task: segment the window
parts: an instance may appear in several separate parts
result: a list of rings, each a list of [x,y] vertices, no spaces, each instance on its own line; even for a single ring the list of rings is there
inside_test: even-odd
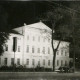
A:
[[[48,42],[50,42],[50,39],[48,39]]]
[[[48,46],[48,54],[50,54],[50,48]]]
[[[48,60],[48,66],[50,66],[50,60]]]
[[[27,37],[27,40],[29,40],[29,34]]]
[[[43,60],[43,65],[45,65],[45,60]]]
[[[26,53],[27,52],[28,54],[29,50],[29,45],[27,45]]]
[[[61,60],[61,66],[63,66],[63,60]]]
[[[67,50],[65,50],[65,56],[67,56]]]
[[[39,35],[38,40],[40,43],[40,37]]]
[[[40,48],[38,48],[38,53],[40,53]]]
[[[43,36],[43,42],[45,42],[45,38]]]
[[[4,58],[4,65],[7,65],[7,58]]]
[[[57,66],[59,66],[59,60],[57,60]]]
[[[8,51],[8,45],[6,43],[5,47],[5,51]]]
[[[18,46],[18,52],[20,52],[20,46]]]
[[[35,37],[33,35],[33,41],[35,41]]]
[[[38,66],[40,66],[40,59],[38,62]]]
[[[11,65],[14,65],[14,58],[11,58]]]
[[[43,47],[43,54],[45,54],[45,47]]]
[[[27,65],[29,65],[29,59],[27,59],[26,62]]]
[[[32,64],[33,66],[35,62],[33,58],[32,60]]]
[[[17,61],[17,65],[20,65],[20,59],[18,57]]]
[[[61,50],[61,55],[63,55],[63,50]]]
[[[32,46],[32,53],[34,53],[34,46]]]
[[[67,61],[65,61],[65,66],[67,66]]]

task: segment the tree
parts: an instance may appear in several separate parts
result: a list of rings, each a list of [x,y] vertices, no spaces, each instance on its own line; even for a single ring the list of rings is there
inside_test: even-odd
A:
[[[1,5],[0,6],[0,54],[1,56],[4,51],[4,46],[3,48],[4,44],[8,38],[9,32],[7,30],[7,21],[8,17],[7,13]]]
[[[54,7],[51,11],[49,11],[48,12],[44,14],[44,17],[42,17],[42,21],[49,21],[51,23],[52,27],[51,28],[52,28],[52,32],[51,35],[53,36],[51,38],[52,38],[51,44],[52,44],[52,49],[53,49],[53,71],[55,71],[55,60],[56,60],[56,53],[62,40],[65,40],[68,39],[69,36],[70,36],[70,34],[71,33],[68,26],[70,22],[69,21],[71,20],[71,15],[70,14],[66,14],[67,11],[66,10],[59,7]],[[57,47],[55,48],[53,43],[54,43],[54,39],[58,39],[58,44],[57,44]],[[53,33],[54,31],[55,33]],[[66,26],[66,27],[65,26]],[[65,28],[65,29],[64,29]],[[63,29],[63,30],[62,29]]]

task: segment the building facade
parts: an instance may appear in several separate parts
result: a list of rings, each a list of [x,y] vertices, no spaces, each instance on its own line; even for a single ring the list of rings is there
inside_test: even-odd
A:
[[[26,66],[26,68],[36,68],[38,66],[46,68],[53,68],[53,63],[52,65],[53,57],[53,52],[51,44],[51,29],[43,23],[41,22],[37,22],[39,23],[36,23],[28,25],[24,24],[24,26],[13,29],[14,30],[18,32],[20,34],[16,34],[10,33],[9,38],[6,43],[5,46],[5,51],[1,57],[0,58],[0,62],[1,66],[7,65],[8,66],[14,65],[13,64],[15,60],[15,63],[17,66],[20,65]],[[55,65],[57,70],[60,66],[68,66],[69,64],[69,59],[70,61],[69,54],[69,42],[61,41],[60,45],[57,51],[56,58],[56,63]],[[12,38],[16,37],[17,42],[16,43],[16,50],[14,53],[13,49],[14,39]],[[53,42],[55,49],[59,41],[58,40],[54,40],[54,44]]]

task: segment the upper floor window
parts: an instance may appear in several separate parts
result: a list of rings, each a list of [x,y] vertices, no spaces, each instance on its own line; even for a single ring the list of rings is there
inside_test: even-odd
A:
[[[67,50],[65,50],[65,56],[67,56]]]
[[[40,37],[39,35],[38,40],[40,43]]]
[[[50,48],[48,46],[48,54],[50,54]]]
[[[17,61],[17,65],[20,65],[20,59],[18,57]]]
[[[26,65],[29,65],[29,59],[26,59]]]
[[[45,37],[43,37],[43,42],[45,42]]]
[[[33,41],[35,41],[35,37],[33,35]]]
[[[27,35],[27,40],[29,40],[29,35]]]
[[[63,55],[63,50],[61,50],[61,55]]]
[[[7,58],[4,58],[4,65],[7,65]]]
[[[34,53],[34,46],[32,46],[32,53]]]
[[[18,52],[20,52],[20,46],[18,46]]]
[[[48,42],[50,42],[50,39],[48,39]]]
[[[38,53],[40,53],[40,48],[38,48]]]
[[[28,54],[29,50],[29,45],[27,45],[26,51]]]
[[[5,51],[8,51],[8,45],[6,43],[5,47]]]
[[[43,54],[45,54],[45,47],[43,47]]]

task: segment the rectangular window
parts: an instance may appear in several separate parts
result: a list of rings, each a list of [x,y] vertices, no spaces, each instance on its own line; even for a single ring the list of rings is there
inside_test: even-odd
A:
[[[48,54],[50,54],[50,48],[48,46]]]
[[[4,58],[4,65],[7,65],[7,58]]]
[[[17,65],[20,65],[20,59],[18,57],[17,61]]]
[[[67,61],[65,61],[65,66],[67,66]]]
[[[63,66],[63,60],[61,60],[61,66]]]
[[[34,46],[32,46],[32,53],[34,53]]]
[[[26,60],[26,65],[29,65],[29,59]]]
[[[11,65],[14,65],[14,58],[11,58]]]
[[[40,59],[38,62],[38,66],[40,66]]]
[[[65,49],[65,56],[67,56],[67,51]]]
[[[36,64],[35,63],[34,59],[32,59],[32,65]]]
[[[35,37],[33,35],[33,41],[35,41]]]
[[[48,66],[50,66],[50,60],[48,60]]]
[[[27,45],[27,47],[26,52],[29,53],[29,45]]]
[[[8,51],[8,45],[6,43],[5,47],[5,51]]]
[[[45,47],[43,47],[43,54],[45,54]]]
[[[43,65],[45,65],[45,60],[43,60]]]
[[[45,38],[43,38],[43,42],[45,42]]]
[[[29,34],[27,37],[27,40],[29,40]]]
[[[39,35],[38,40],[40,43],[40,37]]]
[[[48,42],[50,42],[50,39],[48,39]]]
[[[59,66],[59,60],[57,60],[57,66]]]
[[[20,52],[20,46],[18,46],[18,52]]]
[[[40,53],[40,49],[39,47],[37,52]]]
[[[61,50],[61,55],[63,55],[63,50]]]

